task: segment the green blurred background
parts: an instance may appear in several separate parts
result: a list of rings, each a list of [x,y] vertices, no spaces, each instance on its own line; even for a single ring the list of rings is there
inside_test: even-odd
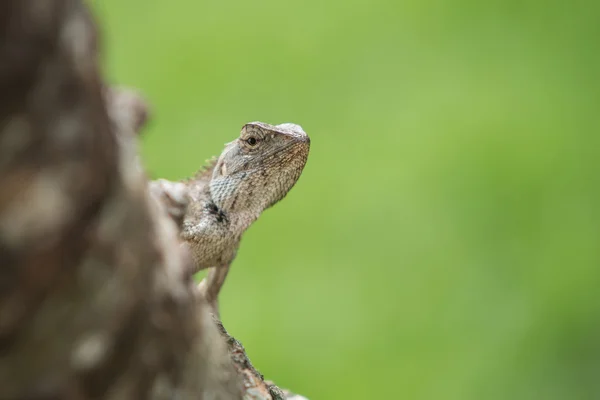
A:
[[[304,174],[286,199],[265,214],[246,234],[221,299],[224,324],[246,347],[257,368],[276,383],[314,399],[600,399],[600,190],[598,177],[600,136],[600,3],[541,1],[287,1],[97,0],[92,3],[103,26],[105,72],[112,82],[140,88],[154,106],[153,120],[143,139],[144,160],[153,177],[182,178],[190,175],[208,158],[221,152],[224,143],[236,137],[245,121],[299,122],[312,138],[312,149]]]

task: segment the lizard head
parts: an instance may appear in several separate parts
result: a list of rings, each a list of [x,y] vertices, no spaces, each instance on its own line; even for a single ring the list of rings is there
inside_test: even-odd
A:
[[[227,145],[215,165],[210,183],[210,192],[215,204],[225,212],[246,212],[255,218],[264,210],[282,199],[295,184],[302,172],[308,156],[311,140],[299,125],[287,123],[274,126],[260,122],[247,123],[242,129],[239,138]]]

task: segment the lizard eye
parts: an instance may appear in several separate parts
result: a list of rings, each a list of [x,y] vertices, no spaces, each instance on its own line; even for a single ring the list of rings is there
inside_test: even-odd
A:
[[[254,137],[250,137],[245,141],[251,146],[255,146],[258,142],[258,140]]]

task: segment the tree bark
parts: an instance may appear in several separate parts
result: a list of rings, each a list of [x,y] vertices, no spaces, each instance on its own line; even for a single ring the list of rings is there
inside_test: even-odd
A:
[[[147,109],[135,98],[105,88],[98,67],[98,36],[88,11],[80,0],[2,0],[0,10],[0,399],[129,399],[140,398],[163,399],[256,399],[285,398],[283,392],[267,384],[239,350],[219,323],[213,321],[188,274],[190,257],[179,245],[177,225],[148,193],[147,180],[139,164],[134,134],[147,118]]]

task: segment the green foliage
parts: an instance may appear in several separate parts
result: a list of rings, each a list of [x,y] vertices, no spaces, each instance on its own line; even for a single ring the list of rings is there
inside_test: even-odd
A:
[[[93,4],[103,25],[106,73],[112,81],[140,88],[155,107],[153,122],[144,135],[144,158],[153,177],[180,178],[189,176],[251,120],[300,123],[312,138],[312,149],[304,175],[285,201],[268,211],[247,233],[221,298],[225,326],[248,347],[253,362],[267,377],[313,399],[600,399],[600,187],[598,183],[600,78],[599,3],[539,1],[313,1],[209,1],[103,0]]]

